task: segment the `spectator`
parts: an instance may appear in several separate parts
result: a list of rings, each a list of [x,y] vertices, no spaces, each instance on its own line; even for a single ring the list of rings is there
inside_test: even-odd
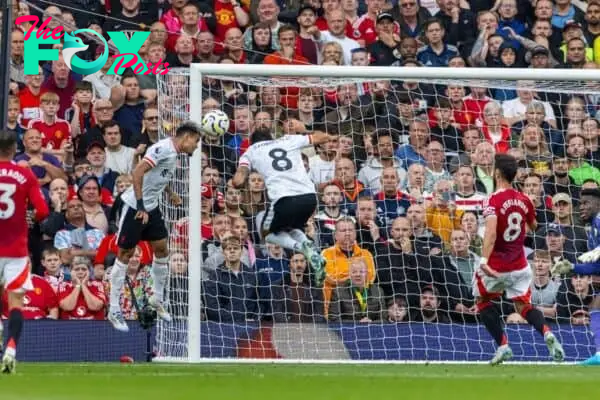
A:
[[[166,62],[168,62],[169,66],[175,68],[180,68],[185,67],[189,68],[192,63],[198,63],[202,60],[195,56],[196,51],[194,39],[195,36],[189,35],[186,33],[178,33],[173,40],[173,48],[166,58]],[[186,6],[191,10],[196,7],[192,5]]]
[[[442,239],[428,228],[426,224],[426,211],[422,204],[417,203],[410,206],[407,212],[407,218],[409,221],[412,232],[412,236],[414,252],[418,255],[427,256],[439,255],[442,251]]]
[[[95,117],[92,111],[93,93],[93,88],[91,83],[87,81],[81,81],[76,83],[74,98],[72,105],[65,111],[65,120],[70,123],[72,137],[75,138],[85,133],[96,125]]]
[[[103,125],[102,130],[103,140],[106,145],[105,149],[106,159],[104,166],[119,174],[131,174],[138,162],[140,157],[145,150],[145,146],[141,145],[136,149],[122,145],[122,137],[119,126],[115,121],[111,121]]]
[[[360,47],[360,44],[355,40],[346,35],[346,20],[342,9],[337,9],[330,12],[327,16],[327,20],[328,30],[320,32],[320,35],[318,39],[321,44],[331,42],[337,43],[342,47],[343,53],[343,65],[351,65],[351,61],[352,51]]]
[[[73,320],[105,320],[104,312],[107,303],[107,299],[102,282],[90,280],[90,271],[91,263],[87,257],[80,257],[76,256],[73,260],[71,271],[71,282],[63,282],[59,287],[58,293],[60,312],[60,319]]]
[[[494,147],[488,142],[482,142],[476,146],[473,161],[475,165],[474,169],[476,178],[475,185],[478,190],[489,195],[495,190],[494,186],[493,171],[493,163],[495,152]]]
[[[362,258],[352,258],[349,264],[349,282],[342,284],[338,284],[333,294],[328,315],[329,322],[342,321],[355,321],[361,323],[369,323],[387,320],[387,310],[384,303],[383,293],[377,284],[373,283],[369,283],[368,274],[368,263]]]
[[[25,87],[19,91],[18,96],[20,102],[21,118],[21,125],[27,128],[29,121],[41,118],[40,101],[41,95],[48,90],[42,90],[42,84],[44,77],[42,69],[40,66],[38,75],[25,75]]]
[[[289,265],[290,273],[284,276],[282,281],[274,283],[271,288],[272,298],[273,321],[285,323],[313,323],[324,322],[323,301],[323,290],[311,285],[306,260],[302,254],[294,254],[289,261]]]
[[[59,315],[58,308],[58,301],[55,290],[52,287],[45,279],[37,275],[31,275],[31,289],[25,291],[23,298],[23,302],[24,306],[22,310],[24,320],[37,320],[46,319],[57,320]],[[3,291],[2,300],[2,319],[8,319],[9,311],[7,291]]]
[[[544,193],[550,196],[560,193],[565,193],[576,202],[579,200],[579,188],[573,179],[569,174],[569,158],[554,154],[552,164],[552,174],[544,183]]]
[[[65,141],[71,141],[71,125],[66,121],[57,117],[57,113],[59,105],[59,98],[57,94],[52,92],[46,92],[40,98],[40,105],[42,116],[40,119],[30,120],[28,127],[30,129],[35,129],[42,134],[42,146],[45,151],[60,157],[64,156],[63,150]]]
[[[371,65],[384,66],[400,65],[402,59],[401,50],[400,52],[401,44],[400,37],[396,31],[399,27],[390,13],[380,13],[377,17],[376,28],[378,36],[376,41],[369,45],[367,49],[372,56],[373,60]]]
[[[322,247],[334,246],[334,235],[336,223],[345,216],[340,207],[342,199],[342,193],[340,188],[331,182],[323,187],[321,198],[322,209],[315,215],[315,219],[319,236],[319,241]]]
[[[475,160],[474,154],[477,147],[482,141],[482,138],[478,128],[474,127],[471,127],[462,132],[462,150],[459,151],[457,155],[453,155],[448,162],[448,168],[451,173],[457,167],[461,165],[472,165]]]
[[[570,323],[574,325],[585,325],[589,324],[589,307],[593,298],[593,289],[591,285],[591,276],[574,275],[570,278],[565,279],[562,283],[558,291],[556,303],[557,303],[557,309],[556,314],[558,323]]]
[[[420,48],[417,54],[417,60],[426,67],[447,67],[450,59],[458,55],[458,49],[453,45],[445,43],[444,40],[445,30],[441,21],[437,19],[429,19],[424,25],[424,30],[428,45]],[[455,0],[445,0],[450,2]]]
[[[147,305],[148,298],[152,295],[151,289],[152,285],[149,265],[141,264],[142,250],[138,245],[135,250],[127,265],[127,272],[126,279],[128,282],[122,289],[120,297],[120,303],[124,318],[127,320],[138,320],[137,308],[134,302],[134,297],[138,307],[141,309]],[[110,276],[110,267],[105,274],[106,277]],[[108,296],[110,293],[110,285],[107,291]],[[130,292],[133,287],[133,293]]]
[[[51,245],[53,243],[55,234],[64,227],[65,221],[65,213],[67,209],[67,200],[69,191],[67,182],[61,178],[57,178],[52,181],[49,186],[50,214],[48,218],[41,224],[41,231],[44,236],[44,241]]]
[[[593,180],[600,183],[600,170],[588,163],[585,157],[586,156],[585,141],[581,135],[577,134],[568,136],[567,143],[567,154],[569,158],[569,177],[573,180],[576,185],[582,185],[587,180]]]
[[[421,164],[415,164],[417,163],[411,165],[408,169],[407,178],[402,184],[402,189],[404,193],[411,197],[415,201],[419,202],[423,200],[425,181],[425,175],[426,171],[424,166]]]
[[[406,301],[403,297],[396,297],[390,301],[388,307],[387,312],[388,318],[388,322],[392,323],[405,322],[408,320],[408,315],[409,315],[407,306]]]
[[[394,20],[399,21],[400,33],[401,37],[405,38],[408,37],[416,39],[422,36],[423,25],[425,21],[431,18],[431,14],[427,8],[420,5],[418,1],[412,0],[399,0],[397,3],[397,7],[393,8],[392,13]]]
[[[454,181],[456,189],[456,205],[458,210],[469,211],[474,212],[477,216],[482,213],[484,203],[487,197],[487,196],[480,192],[476,191],[475,186],[474,173],[472,167],[469,165],[463,165],[458,167],[458,168],[454,175]]]
[[[439,293],[434,286],[429,285],[424,287],[421,291],[419,309],[414,312],[410,319],[414,322],[426,322],[449,323],[449,319],[440,308],[441,303],[439,299]]]
[[[435,120],[431,122],[435,125],[431,128],[431,134],[433,139],[443,144],[444,149],[448,152],[457,152],[463,149],[463,145],[460,139],[463,135],[460,129],[460,125],[453,123],[453,112],[451,103],[445,98],[439,98],[435,106],[434,113]]]
[[[66,269],[65,269],[61,263],[60,255],[58,250],[52,247],[47,247],[42,253],[41,263],[44,269],[44,274],[43,278],[52,288],[55,293],[57,293],[59,287],[62,282],[70,280],[70,272]],[[57,313],[56,319],[58,319],[58,315]]]
[[[502,105],[504,117],[507,124],[512,127],[516,123],[525,119],[527,107],[532,102],[536,101],[537,93],[531,89],[531,86],[529,82],[522,81],[517,83],[517,98],[505,101]],[[554,111],[549,103],[545,101],[542,102],[545,112],[545,121],[553,128],[557,127],[556,117]]]
[[[332,182],[341,189],[342,197],[342,203],[341,205],[343,214],[353,214],[356,208],[356,203],[359,197],[370,195],[370,191],[356,178],[356,172],[354,164],[352,161],[346,158],[341,158],[336,161],[334,179]]]
[[[55,156],[50,153],[42,151],[42,135],[37,129],[28,129],[23,137],[24,145],[24,152],[15,156],[15,162],[22,166],[31,168],[41,186],[47,189],[50,182],[56,179],[61,179],[66,180],[66,175],[59,160]]]
[[[217,63],[219,60],[218,56],[214,54],[215,45],[215,41],[213,33],[209,31],[200,32],[197,36],[197,46],[198,52],[197,57],[200,63]]]
[[[545,317],[552,320],[556,319],[557,307],[556,301],[558,291],[561,283],[553,279],[550,275],[550,268],[552,264],[552,260],[550,252],[542,250],[536,250],[534,254],[533,263],[534,278],[532,286],[532,304],[542,311]]]
[[[414,199],[410,196],[399,190],[400,182],[397,169],[393,167],[387,167],[383,169],[381,176],[381,190],[374,197],[376,205],[377,217],[383,222],[384,226],[390,226],[395,219],[400,216],[405,216],[408,208]]]
[[[425,156],[427,162],[425,176],[425,183],[424,190],[427,192],[431,192],[438,181],[451,179],[451,176],[445,168],[444,148],[441,142],[433,140],[427,145]]]
[[[257,284],[255,273],[242,263],[242,245],[238,238],[232,236],[223,242],[223,250],[225,261],[209,274],[208,279],[204,281],[203,302],[207,319],[211,321],[222,322],[241,322],[257,320],[259,316]]]
[[[357,230],[357,241],[360,246],[368,250],[373,254],[375,250],[376,243],[385,241],[385,229],[382,228],[383,224],[377,217],[376,203],[370,196],[368,197],[359,197],[356,210]]]
[[[127,75],[122,78],[122,86],[113,87],[111,95],[111,100],[115,108],[114,118],[122,128],[129,132],[141,132],[142,127],[143,113],[146,107],[146,100],[140,91],[139,81],[136,75]]]
[[[64,113],[72,104],[73,96],[75,89],[76,81],[61,55],[58,60],[52,61],[52,71],[49,77],[43,82],[41,91],[50,92],[57,94],[59,98],[59,106],[56,115],[60,118],[64,118]]]
[[[350,275],[350,263],[353,258],[364,258],[367,265],[367,274],[366,283],[373,284],[375,277],[375,268],[372,254],[367,250],[360,247],[357,243],[357,234],[354,220],[348,217],[344,217],[337,221],[335,227],[335,245],[324,250],[322,255],[326,260],[325,273],[326,271],[326,277],[323,288],[324,306],[324,310],[329,310],[329,305],[333,290],[339,285],[345,284]]]
[[[464,212],[456,207],[456,195],[452,190],[452,181],[446,180],[440,180],[434,185],[433,196],[431,203],[426,210],[426,214],[427,226],[432,232],[440,237],[446,244],[450,244],[450,238],[452,230],[460,228],[460,220]]]
[[[406,171],[402,166],[402,162],[394,155],[398,146],[397,137],[389,130],[377,130],[371,137],[372,143],[376,151],[374,156],[367,159],[364,167],[359,171],[358,180],[362,182],[366,185],[370,192],[375,193],[381,191],[382,187],[381,184],[382,174],[385,168],[390,167],[394,168],[400,181],[405,179],[406,175]]]
[[[107,189],[109,193],[113,193],[115,183],[118,173],[106,167],[106,151],[104,145],[100,142],[92,142],[87,149],[87,160],[90,170],[84,173],[87,174],[91,174],[97,178],[102,188]]]
[[[396,152],[396,156],[402,161],[405,168],[409,168],[414,163],[418,163],[426,165],[425,155],[427,146],[430,140],[430,131],[425,121],[415,120],[410,124],[409,131],[409,143],[399,146]]]
[[[92,258],[96,255],[96,251],[105,234],[100,230],[87,225],[82,201],[78,199],[70,199],[67,204],[67,209],[65,215],[65,225],[63,229],[59,230],[54,238],[54,247],[59,250],[62,263],[70,265],[74,257],[78,256]]]
[[[102,189],[98,179],[92,175],[84,175],[79,181],[77,187],[77,196],[82,202],[85,215],[86,223],[95,228],[105,233],[108,232],[109,206],[111,206],[102,204]]]
[[[137,28],[141,24],[149,26],[158,19],[158,15],[154,12],[151,12],[141,7],[141,0],[120,0],[121,7],[120,10],[115,10],[111,18],[104,24],[103,28],[104,32],[130,30]]]

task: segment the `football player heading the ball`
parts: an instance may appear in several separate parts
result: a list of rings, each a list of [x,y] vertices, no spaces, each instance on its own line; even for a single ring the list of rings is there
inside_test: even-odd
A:
[[[171,318],[163,303],[164,294],[168,273],[168,233],[159,206],[159,201],[164,190],[169,196],[172,204],[176,206],[181,205],[181,199],[168,186],[175,172],[178,154],[192,155],[197,148],[201,135],[201,127],[194,122],[185,122],[175,130],[175,137],[160,140],[149,148],[141,162],[137,165],[132,174],[133,185],[123,193],[122,198],[124,204],[120,214],[117,237],[118,253],[110,275],[111,290],[108,319],[116,329],[125,332],[129,330],[121,311],[120,296],[125,280],[127,265],[139,241],[150,241],[154,254],[151,271],[153,285],[149,305],[156,310],[158,317],[168,322]]]
[[[569,273],[573,273],[581,275],[589,275],[600,276],[600,189],[586,189],[581,191],[580,196],[580,217],[582,222],[591,224],[591,228],[588,234],[588,252],[581,255],[578,260],[582,263],[577,264],[573,264],[567,260],[563,259],[556,260],[552,268],[552,275],[560,275]],[[580,364],[585,365],[591,365],[600,366],[600,283],[594,281],[594,298],[589,306],[590,310],[590,327],[593,334],[596,349],[596,353]]]

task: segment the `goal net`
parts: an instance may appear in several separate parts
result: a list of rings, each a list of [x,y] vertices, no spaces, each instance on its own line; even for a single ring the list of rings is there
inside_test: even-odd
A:
[[[156,344],[158,359],[185,362],[267,360],[356,362],[361,361],[465,362],[489,360],[497,347],[479,320],[472,292],[472,274],[479,264],[484,230],[482,206],[494,189],[491,164],[494,153],[510,153],[520,161],[516,186],[535,202],[539,229],[527,234],[526,252],[533,275],[532,300],[563,343],[568,361],[582,360],[593,353],[593,339],[588,327],[594,281],[588,276],[550,276],[549,267],[558,256],[573,261],[587,249],[587,232],[577,210],[580,189],[600,185],[600,97],[599,72],[588,70],[508,70],[463,68],[289,67],[256,65],[200,64],[158,77],[158,100],[163,136],[169,136],[180,122],[190,119],[200,122],[202,113],[216,108],[227,112],[232,123],[228,134],[218,139],[206,139],[193,158],[182,157],[172,187],[185,201],[182,207],[161,204],[170,228],[171,264],[169,299],[174,322],[158,325]],[[244,191],[228,185],[253,130],[268,129],[276,136],[302,134],[316,130],[336,135],[337,141],[304,150],[306,167],[319,192],[319,208],[305,230],[328,258],[325,284],[317,284],[303,257],[263,243],[258,227],[268,203],[262,177],[252,173]],[[516,361],[538,362],[551,360],[542,338],[516,313],[510,299],[497,300]],[[243,243],[241,272],[234,272],[225,267],[221,238],[237,235]],[[350,238],[336,232],[336,224],[343,219],[350,228]]]

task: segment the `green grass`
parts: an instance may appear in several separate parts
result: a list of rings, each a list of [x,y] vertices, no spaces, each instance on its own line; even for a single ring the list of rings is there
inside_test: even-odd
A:
[[[402,399],[473,400],[568,399],[591,399],[598,396],[600,385],[600,368],[569,366],[528,366],[506,365],[498,367],[483,365],[299,365],[247,364],[241,365],[217,364],[193,365],[143,364],[122,365],[117,364],[28,364],[20,363],[15,376],[0,376],[0,399],[5,400],[176,400],[180,399],[241,400],[317,400],[324,399],[338,400]]]

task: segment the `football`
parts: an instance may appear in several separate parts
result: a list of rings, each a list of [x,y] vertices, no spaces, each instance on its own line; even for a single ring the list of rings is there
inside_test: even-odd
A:
[[[204,115],[202,119],[202,130],[207,134],[211,136],[219,136],[224,134],[228,131],[230,123],[229,118],[226,113],[220,110],[212,110]]]

